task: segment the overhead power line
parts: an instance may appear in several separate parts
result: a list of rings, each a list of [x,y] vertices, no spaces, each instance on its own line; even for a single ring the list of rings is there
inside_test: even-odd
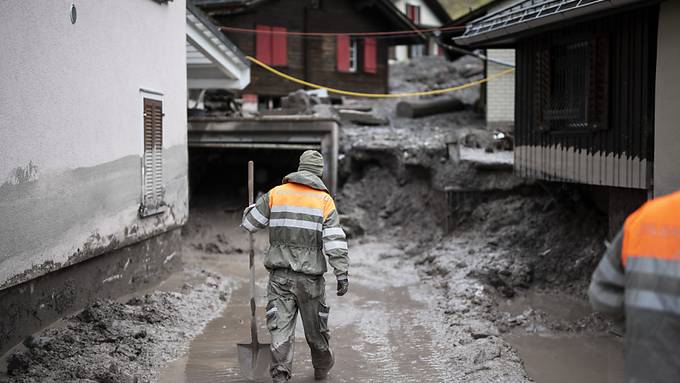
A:
[[[418,29],[395,31],[369,32],[311,32],[289,31],[258,31],[257,29],[223,26],[218,26],[222,31],[242,33],[263,33],[275,35],[280,35],[304,37],[320,37],[344,35],[360,37],[381,37],[388,36],[390,37],[412,35],[427,33],[433,33],[464,29],[466,26],[451,26],[438,28]]]

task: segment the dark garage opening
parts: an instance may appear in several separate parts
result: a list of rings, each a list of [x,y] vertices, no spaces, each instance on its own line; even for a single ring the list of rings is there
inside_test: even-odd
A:
[[[255,196],[265,193],[271,188],[280,184],[284,176],[297,170],[299,158],[304,150],[258,149],[218,148],[198,148],[189,148],[190,208],[222,208],[228,210],[235,210],[245,207],[247,202],[247,162],[252,159],[255,163]]]

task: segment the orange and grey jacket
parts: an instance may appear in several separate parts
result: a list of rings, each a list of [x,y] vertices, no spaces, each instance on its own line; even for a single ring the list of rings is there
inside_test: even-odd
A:
[[[680,191],[646,203],[626,219],[623,229],[619,232],[601,260],[594,274],[588,293],[592,306],[598,311],[625,315],[626,326],[625,343],[625,373],[627,382],[677,382],[680,378]]]
[[[339,223],[339,217],[333,200],[321,179],[308,171],[299,171],[288,175],[283,179],[283,184],[274,188],[257,200],[255,207],[243,216],[242,227],[251,232],[268,227],[270,246],[263,263],[268,270],[284,268],[310,275],[321,275],[327,271],[326,256],[338,279],[346,278],[349,263],[348,248],[345,234]]]

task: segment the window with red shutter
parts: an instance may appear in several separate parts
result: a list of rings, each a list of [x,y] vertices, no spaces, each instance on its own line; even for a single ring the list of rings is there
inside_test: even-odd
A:
[[[273,58],[272,61],[272,65],[277,66],[287,66],[287,29],[282,27],[272,27],[272,54]]]
[[[349,72],[350,66],[350,37],[347,35],[337,35],[336,40],[336,47],[337,69],[340,72]]]
[[[260,61],[271,66],[272,62],[272,35],[271,33],[272,29],[270,26],[262,25],[256,25],[256,58]]]
[[[366,38],[364,41],[364,72],[373,74],[377,72],[377,44],[375,38]]]
[[[406,14],[409,19],[415,24],[420,24],[420,6],[410,5],[411,4],[406,4]]]

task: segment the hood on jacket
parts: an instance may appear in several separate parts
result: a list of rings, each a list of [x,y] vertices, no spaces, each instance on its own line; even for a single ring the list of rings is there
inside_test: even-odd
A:
[[[312,173],[304,170],[291,173],[284,177],[282,183],[293,183],[300,184],[319,190],[323,191],[330,194],[327,188],[323,182],[319,177]]]

